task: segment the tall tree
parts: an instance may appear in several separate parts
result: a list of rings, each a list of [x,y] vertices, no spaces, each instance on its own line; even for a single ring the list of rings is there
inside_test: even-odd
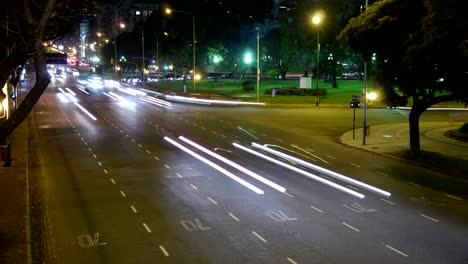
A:
[[[395,93],[394,89],[403,96],[411,98],[413,103],[409,117],[410,135],[410,148],[415,154],[420,151],[419,119],[422,113],[431,106],[437,103],[449,101],[455,101],[468,102],[468,56],[467,52],[468,34],[468,18],[466,14],[468,7],[468,1],[446,0],[416,0],[412,1],[398,0],[381,0],[372,5],[364,12],[357,17],[352,19],[337,38],[348,44],[354,51],[360,53],[367,61],[373,53],[377,53],[379,74],[376,80],[382,85],[388,97]]]
[[[8,20],[1,21],[2,29],[8,32],[8,38],[6,44],[8,51],[0,60],[0,86],[2,87],[6,82],[10,82],[14,87],[19,79],[18,69],[22,66],[29,60],[34,63],[36,77],[34,86],[32,88],[22,101],[18,108],[13,112],[9,119],[0,124],[0,141],[4,141],[7,136],[11,134],[14,130],[28,115],[50,82],[50,77],[47,71],[45,60],[44,42],[54,40],[68,32],[72,14],[82,3],[77,0],[62,1],[52,0],[42,1],[24,0],[22,1],[9,1],[9,7],[3,10]]]

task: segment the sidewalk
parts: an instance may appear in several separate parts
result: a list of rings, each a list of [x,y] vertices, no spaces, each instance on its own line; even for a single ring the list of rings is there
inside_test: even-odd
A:
[[[28,153],[26,130],[24,121],[15,131],[10,138],[12,160],[11,167],[3,167],[3,160],[0,164],[0,197],[2,203],[0,207],[0,263],[5,264],[17,264],[30,263],[31,252],[30,247],[29,190],[27,183],[27,151]]]
[[[340,139],[343,144],[371,152],[393,157],[399,159],[421,166],[432,169],[463,178],[468,179],[466,173],[468,170],[468,142],[464,142],[444,136],[447,131],[458,129],[465,122],[420,122],[420,143],[423,154],[421,158],[413,158],[409,157],[409,123],[403,123],[371,126],[369,136],[366,136],[366,144],[363,146],[363,128],[355,129],[355,136],[353,140],[353,130],[348,131],[342,135]]]

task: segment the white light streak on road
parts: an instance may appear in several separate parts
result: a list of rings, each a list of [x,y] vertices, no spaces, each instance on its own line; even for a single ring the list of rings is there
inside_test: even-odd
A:
[[[119,99],[105,92],[102,93],[107,96],[116,101],[119,101]]]
[[[95,117],[88,111],[82,106],[79,103],[75,102],[74,102],[76,106],[86,114],[92,119],[96,121],[98,119]]]
[[[70,101],[65,95],[61,93],[57,93],[57,96],[60,102],[65,103],[71,102]]]
[[[179,139],[198,149],[211,156],[237,169],[252,177],[261,182],[281,192],[285,192],[286,190],[285,188],[259,175],[240,165],[225,158],[218,154],[213,152],[190,140],[180,135]]]
[[[436,219],[423,214],[420,214],[421,216],[435,222],[439,222],[440,221]]]
[[[248,131],[239,126],[236,128],[246,133],[250,136],[257,140],[260,140],[258,138]]]
[[[259,148],[265,151],[270,153],[292,161],[302,165],[319,171],[338,179],[360,187],[387,197],[391,196],[390,193],[375,187],[367,184],[345,176],[341,174],[332,171],[305,161],[275,150],[269,148],[256,143],[252,143],[252,146]]]
[[[453,199],[461,201],[463,199],[449,194],[446,194],[444,195]]]
[[[76,96],[76,93],[75,93],[70,89],[68,87],[64,88],[71,94],[74,96]]]
[[[391,250],[405,257],[408,257],[408,255],[388,245],[386,245],[384,246]]]
[[[342,222],[342,224],[351,229],[357,232],[360,232],[360,230],[344,222]]]
[[[245,102],[235,101],[215,100],[204,99],[192,98],[181,96],[170,95],[166,95],[165,98],[169,100],[184,102],[209,105],[212,104],[237,105],[265,105],[265,103]]]
[[[236,221],[240,222],[240,221],[236,216],[231,213],[228,213],[229,217],[230,216]]]
[[[252,231],[252,235],[253,234],[258,238],[265,243],[269,242],[264,238],[254,231]]]
[[[166,257],[170,256],[169,255],[168,251],[161,245],[159,245],[160,250],[161,250]]]
[[[172,104],[168,103],[170,102],[165,102],[165,101],[154,98],[156,100],[151,99],[149,99],[153,97],[139,97],[140,100],[143,101],[150,103],[154,105],[162,107],[168,109],[172,109]]]
[[[217,202],[213,199],[211,197],[207,197],[207,199],[211,201],[211,202],[216,205],[219,203]]]
[[[258,188],[242,179],[226,170],[218,165],[205,158],[194,152],[182,145],[171,139],[166,136],[164,139],[180,149],[191,155],[196,158],[215,169],[234,180],[251,190],[258,194],[264,194],[264,191]]]
[[[232,144],[237,147],[250,153],[263,158],[276,164],[284,167],[289,169],[306,176],[322,183],[329,186],[359,198],[362,199],[365,197],[363,194],[359,193],[330,181],[317,176],[305,171],[280,161],[274,159],[270,157],[250,149],[236,143]]]
[[[303,149],[296,145],[290,145],[294,148],[296,148],[316,158],[327,164],[330,164],[327,161],[312,153],[308,151]],[[300,155],[303,156],[305,155]]]
[[[145,228],[148,233],[152,233],[151,229],[150,229],[146,223],[142,223],[143,227]]]

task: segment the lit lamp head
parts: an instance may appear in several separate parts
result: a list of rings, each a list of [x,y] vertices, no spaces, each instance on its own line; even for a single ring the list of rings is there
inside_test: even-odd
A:
[[[169,8],[166,8],[165,11],[166,14],[171,14],[172,12],[173,11]]]

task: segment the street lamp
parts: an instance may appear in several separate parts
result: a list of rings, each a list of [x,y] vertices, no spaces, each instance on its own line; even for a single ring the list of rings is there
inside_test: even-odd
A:
[[[316,72],[316,93],[315,102],[316,106],[319,106],[320,100],[320,92],[318,87],[319,75],[319,69],[320,51],[319,30],[319,26],[321,22],[323,15],[319,12],[317,12],[312,18],[312,20],[313,24],[317,26],[317,53]]]
[[[118,61],[117,58],[117,42],[118,34],[117,34],[114,41],[114,46],[115,56],[115,60],[114,60],[116,71],[117,69],[117,64],[118,66],[117,61]],[[119,26],[122,30],[123,29],[125,28],[125,24],[121,23],[120,22]]]
[[[191,15],[192,19],[192,26],[193,42],[192,47],[193,45],[193,63],[192,82],[193,90],[195,93],[195,86],[196,64],[196,60],[195,45],[196,41],[195,36],[195,16],[191,13],[186,11],[178,10],[173,10],[169,8],[166,8],[165,11],[166,14],[170,14],[173,12],[178,12],[187,14]]]
[[[145,66],[144,68],[145,62],[145,57],[144,40],[144,30],[142,26],[136,25],[135,26],[140,28],[141,29],[141,33],[142,49],[142,80],[143,78],[142,83],[146,82],[145,81]]]

